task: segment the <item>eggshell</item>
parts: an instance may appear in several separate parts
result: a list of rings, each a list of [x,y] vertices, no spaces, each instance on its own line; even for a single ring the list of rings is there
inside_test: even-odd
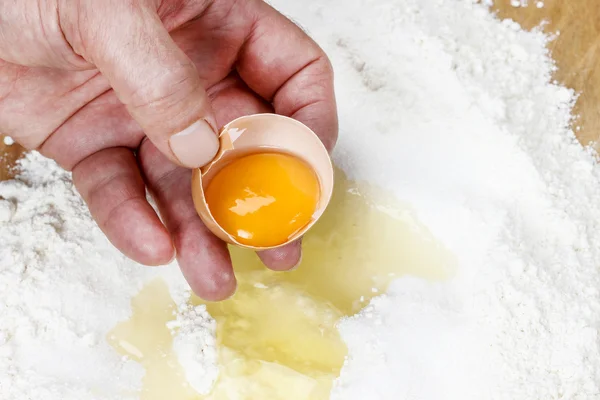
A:
[[[283,246],[297,239],[306,233],[322,215],[330,201],[332,195],[334,183],[333,168],[329,154],[317,135],[309,128],[297,120],[276,114],[256,114],[238,118],[224,126],[219,134],[220,142],[220,151],[211,163],[202,168],[194,169],[192,176],[192,193],[196,211],[208,229],[225,242],[254,250],[264,250]],[[247,154],[260,152],[265,151],[278,151],[290,154],[299,158],[311,166],[318,177],[320,184],[320,198],[312,219],[306,226],[289,237],[286,242],[272,247],[255,247],[239,243],[221,227],[212,216],[204,195],[204,190],[218,171],[234,159]]]

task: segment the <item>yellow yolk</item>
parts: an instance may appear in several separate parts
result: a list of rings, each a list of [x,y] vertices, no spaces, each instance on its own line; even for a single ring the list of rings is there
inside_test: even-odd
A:
[[[234,160],[217,173],[206,189],[205,196],[210,211],[217,223],[240,243],[257,247],[275,246],[284,243],[292,235],[307,225],[311,220],[319,200],[320,190],[318,178],[313,170],[303,161],[293,156],[280,153],[261,153],[244,156]]]

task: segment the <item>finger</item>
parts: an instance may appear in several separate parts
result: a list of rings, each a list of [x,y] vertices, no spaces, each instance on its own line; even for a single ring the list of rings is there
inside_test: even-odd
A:
[[[177,259],[183,274],[194,292],[202,298],[211,301],[223,300],[235,293],[236,283],[228,251],[226,245],[211,233],[200,220],[194,208],[191,192],[191,172],[172,163],[149,141],[144,141],[140,149],[139,156],[140,164],[145,176],[148,187],[158,207],[164,222],[172,237],[177,253]]]
[[[84,44],[85,54],[98,68],[108,80],[121,101],[157,148],[173,162],[189,168],[199,167],[209,162],[218,151],[217,127],[210,104],[194,64],[175,43],[164,26],[150,2],[135,2],[135,6],[120,0],[108,0],[102,4],[110,11],[110,19],[89,9],[89,20],[81,40]]]
[[[174,248],[169,234],[146,199],[145,185],[138,169],[134,155],[128,148],[109,148],[96,153],[80,162],[73,170],[73,180],[76,187],[86,202],[93,217],[114,246],[131,259],[146,265],[161,265],[169,263],[174,258]]]
[[[220,84],[209,91],[212,103],[216,112],[217,119],[221,124],[225,124],[234,119],[244,115],[259,113],[272,112],[272,108],[263,100],[259,98],[240,80],[239,76],[233,74]],[[266,267],[278,271],[290,270],[299,264],[301,257],[301,241],[299,240],[280,248],[257,252],[260,258]]]
[[[321,48],[298,27],[264,2],[260,1],[252,1],[256,15],[256,22],[241,51],[237,67],[240,75],[249,87],[268,101],[273,103],[276,112],[297,119],[312,128],[331,152],[337,138],[338,124],[331,63]]]
[[[220,125],[224,125],[239,117],[259,113],[272,113],[273,109],[271,105],[255,94],[241,79],[236,73],[232,73],[216,85],[208,89],[209,97],[215,111],[215,116],[217,121]]]
[[[293,242],[279,248],[256,252],[265,266],[275,271],[287,271],[295,268],[300,264],[302,256],[302,249],[301,238]]]

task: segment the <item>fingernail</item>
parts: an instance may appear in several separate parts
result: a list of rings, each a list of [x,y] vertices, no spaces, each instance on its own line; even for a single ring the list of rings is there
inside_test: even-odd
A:
[[[217,134],[209,124],[204,120],[199,120],[187,128],[180,132],[171,136],[169,143],[172,151],[179,161],[185,166],[189,168],[195,168],[203,166],[209,163],[215,156],[218,151],[219,145]]]

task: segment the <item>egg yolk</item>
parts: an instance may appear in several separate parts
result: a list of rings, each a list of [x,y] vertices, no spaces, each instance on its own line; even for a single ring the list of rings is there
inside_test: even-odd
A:
[[[303,161],[293,156],[280,153],[260,153],[245,156],[235,159],[218,172],[205,190],[205,197],[212,216],[220,226],[240,243],[257,247],[275,246],[284,243],[291,236],[310,222],[316,209],[320,194],[319,180],[314,171]]]

